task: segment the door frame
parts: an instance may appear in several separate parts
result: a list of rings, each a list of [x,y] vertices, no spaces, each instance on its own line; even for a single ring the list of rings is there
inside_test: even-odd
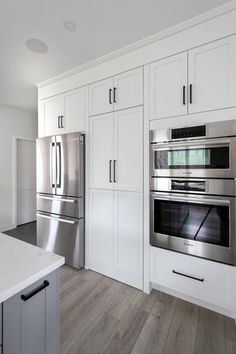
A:
[[[34,142],[36,143],[36,138],[32,138],[21,136],[19,136],[13,135],[13,213],[12,217],[13,221],[13,228],[16,228],[17,226],[17,144],[18,140],[24,140]]]

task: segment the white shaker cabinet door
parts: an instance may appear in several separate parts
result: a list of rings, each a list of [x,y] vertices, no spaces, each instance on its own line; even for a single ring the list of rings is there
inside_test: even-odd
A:
[[[149,90],[150,94],[150,119],[155,119],[183,115],[187,114],[187,51],[182,53],[166,58],[150,64],[150,86]]]
[[[90,131],[89,135],[90,147],[90,188],[113,189],[113,121],[113,113],[107,113],[107,114],[91,117],[90,118]]]
[[[89,254],[89,258],[90,268],[93,270],[101,273],[108,276],[114,277],[113,270],[113,249],[114,245],[113,228],[113,191],[104,190],[100,190],[90,189],[90,220],[89,224],[90,234],[89,244],[90,242]]]
[[[189,113],[193,113],[198,112],[219,109],[236,105],[236,36],[232,36],[227,38],[210,43],[189,51],[189,90],[193,91],[189,93],[189,104]]]
[[[96,82],[90,85],[89,86],[89,115],[95,115],[113,111],[113,77],[107,79]]]
[[[122,190],[142,192],[143,188],[143,107],[137,107],[120,111],[114,113],[114,185],[114,189],[118,190]]]
[[[118,191],[119,192],[114,192],[114,269],[116,279],[135,287],[141,289],[143,288],[143,193],[138,193]]]
[[[113,98],[114,106],[114,110],[118,110],[136,106],[143,104],[143,66],[138,68],[134,69],[115,76],[114,79]]]
[[[65,128],[65,132],[67,133],[76,132],[80,131],[81,132],[85,130],[85,87],[83,87],[79,89],[68,93],[64,95],[64,114],[63,121]]]
[[[44,135],[47,136],[59,134],[63,133],[64,129],[59,127],[61,127],[61,118],[58,118],[63,115],[63,100],[62,96],[57,96],[52,98],[44,100],[43,103],[44,128]]]

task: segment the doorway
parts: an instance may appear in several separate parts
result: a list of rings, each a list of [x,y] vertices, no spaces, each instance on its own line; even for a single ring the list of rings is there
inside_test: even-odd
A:
[[[16,226],[32,222],[36,220],[36,144],[35,140],[24,138],[16,138]]]

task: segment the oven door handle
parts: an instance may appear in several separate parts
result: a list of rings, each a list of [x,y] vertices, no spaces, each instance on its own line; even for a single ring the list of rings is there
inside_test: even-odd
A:
[[[203,198],[203,199],[183,197],[175,196],[163,196],[157,193],[153,193],[154,199],[170,201],[183,202],[192,203],[205,204],[222,205],[230,205],[230,200],[213,199]]]

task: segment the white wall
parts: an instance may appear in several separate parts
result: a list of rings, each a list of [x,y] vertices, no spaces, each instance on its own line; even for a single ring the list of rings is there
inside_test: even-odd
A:
[[[14,137],[21,137],[36,138],[37,134],[37,115],[23,110],[4,105],[0,105],[0,231],[4,231],[15,227],[14,222],[14,182],[15,184],[14,177]]]

